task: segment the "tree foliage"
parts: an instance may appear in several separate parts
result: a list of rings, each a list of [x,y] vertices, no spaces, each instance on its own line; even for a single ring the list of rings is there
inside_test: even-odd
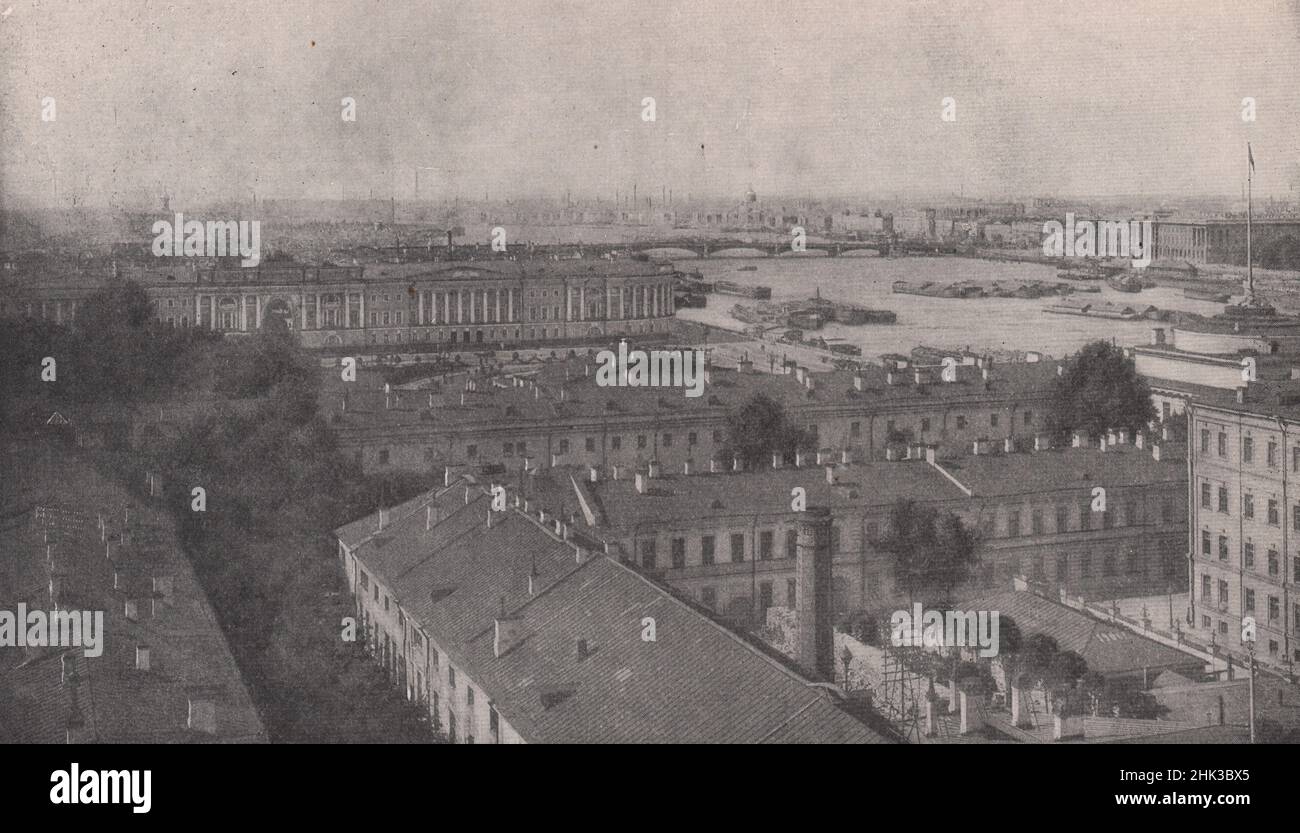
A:
[[[814,441],[810,434],[792,423],[787,417],[781,405],[763,394],[756,394],[729,414],[725,452],[739,457],[746,466],[751,468],[769,464],[773,453],[789,456],[800,450],[813,449]]]
[[[1149,388],[1120,348],[1102,341],[1095,341],[1088,344],[1069,360],[1064,373],[1055,380],[1051,398],[1049,426],[1059,437],[1079,429],[1095,436],[1119,429],[1138,432],[1156,417]]]
[[[891,509],[887,532],[880,542],[880,547],[891,556],[896,585],[908,593],[909,601],[934,596],[949,600],[954,589],[968,578],[977,563],[977,536],[952,513],[941,514],[931,507],[909,499],[899,500]]]

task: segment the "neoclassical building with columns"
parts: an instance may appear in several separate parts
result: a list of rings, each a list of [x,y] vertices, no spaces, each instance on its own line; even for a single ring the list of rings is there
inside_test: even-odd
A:
[[[386,264],[346,267],[269,264],[253,269],[192,265],[114,268],[116,275],[143,284],[160,321],[179,327],[198,326],[233,334],[256,332],[274,319],[283,324],[307,347],[425,344],[439,346],[512,343],[665,332],[674,313],[672,269],[647,262],[573,260],[544,262],[492,261]],[[6,285],[1,313],[72,321],[77,303],[104,284],[109,276],[79,275],[68,281],[15,281]]]

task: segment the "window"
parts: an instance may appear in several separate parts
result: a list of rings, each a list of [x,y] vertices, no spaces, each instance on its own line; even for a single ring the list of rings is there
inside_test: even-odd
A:
[[[1031,526],[1032,534],[1036,535],[1040,535],[1044,533],[1043,513],[1041,509],[1034,509],[1031,513]]]
[[[957,429],[966,429],[966,417],[962,415],[958,415],[956,418],[956,425]]]
[[[1062,533],[1068,531],[1068,507],[1061,505],[1056,508],[1055,529],[1057,533]]]
[[[1249,436],[1245,436],[1242,441],[1242,445],[1241,449],[1242,453],[1242,461],[1245,463],[1249,463],[1253,462],[1253,439]]]
[[[1163,498],[1161,505],[1161,521],[1164,525],[1173,523],[1173,501],[1169,498]]]
[[[379,465],[389,465],[389,449],[381,449],[378,455],[378,459]]]
[[[1202,530],[1201,538],[1202,544],[1202,554],[1207,557],[1212,556],[1212,545],[1210,532],[1207,530]]]
[[[637,435],[637,449],[645,449],[647,446],[647,439],[645,435]]]
[[[1086,530],[1090,529],[1091,510],[1090,502],[1086,501],[1079,504],[1079,530]]]
[[[990,427],[998,427],[999,423],[999,414],[994,413],[990,415]]]
[[[714,430],[712,433],[712,442],[715,444],[722,442],[722,430]]]
[[[1056,561],[1056,582],[1061,583],[1068,581],[1069,577],[1069,571],[1068,556],[1064,554],[1058,554]]]
[[[467,686],[466,693],[466,701],[468,706],[473,706],[475,702],[475,698],[474,691],[472,686]]]
[[[922,417],[920,424],[920,429],[922,433],[928,433],[931,429],[931,419],[928,417]]]
[[[467,446],[466,451],[467,458],[474,459],[477,457],[477,445],[472,444]]]
[[[745,561],[744,537],[744,533],[734,533],[730,535],[730,550],[731,562],[736,563]]]
[[[1218,582],[1218,600],[1220,604],[1227,604],[1229,600],[1228,581],[1221,579]]]
[[[1103,558],[1103,576],[1111,576],[1115,575],[1115,560],[1113,555],[1108,553]]]
[[[1270,622],[1277,621],[1280,617],[1280,605],[1278,597],[1270,595],[1268,601],[1268,618]]]
[[[1277,463],[1277,453],[1278,447],[1276,442],[1270,440],[1267,445],[1266,456],[1266,464],[1270,467],[1276,467]]]
[[[593,452],[596,450],[595,437],[586,437],[585,440],[585,450],[588,452]]]
[[[1268,573],[1271,576],[1277,576],[1280,571],[1280,560],[1278,550],[1270,548],[1267,555]]]
[[[1209,483],[1203,482],[1201,485],[1201,507],[1205,509],[1211,509],[1212,507],[1211,487]]]
[[[786,591],[787,606],[793,609],[796,605],[797,599],[797,580],[792,578],[787,580]]]
[[[1200,452],[1209,454],[1210,432],[1208,429],[1201,429],[1200,434]]]
[[[1033,417],[1034,415],[1032,411],[1025,411],[1023,417],[1023,422],[1025,426],[1030,426],[1033,422]]]
[[[1278,526],[1280,522],[1279,513],[1279,505],[1277,500],[1270,499],[1268,502],[1267,517],[1268,523],[1274,526]]]
[[[567,454],[569,451],[569,441],[566,439],[561,439],[558,444],[558,450],[560,454]]]
[[[1253,567],[1254,563],[1255,546],[1252,541],[1244,544],[1244,563],[1245,567],[1249,568]]]
[[[765,530],[760,532],[759,543],[759,556],[761,560],[771,560],[773,553],[774,533],[770,530]]]
[[[1227,434],[1219,431],[1217,439],[1217,446],[1218,456],[1223,457],[1227,457]]]
[[[860,437],[861,433],[861,424],[857,420],[850,423],[850,436],[854,438]]]
[[[455,690],[456,686],[456,675],[454,667],[448,666],[448,685],[451,690]]]
[[[489,729],[490,733],[494,739],[499,738],[499,727],[500,723],[499,718],[499,714],[494,706],[490,706],[489,711]]]
[[[640,557],[640,561],[643,568],[650,570],[656,569],[656,542],[653,538],[648,540],[644,540],[639,543]]]
[[[701,537],[701,563],[704,565],[710,565],[714,564],[715,558],[715,537],[711,535]]]
[[[621,450],[621,436],[616,435],[611,437],[611,450]]]
[[[1255,611],[1255,591],[1252,589],[1246,589],[1244,592],[1244,598],[1245,610],[1249,612]]]
[[[1006,536],[1014,538],[1019,536],[1021,531],[1020,524],[1020,513],[1017,511],[1009,511],[1007,517],[1006,532]]]
[[[1254,517],[1254,510],[1253,495],[1249,493],[1243,494],[1243,516],[1248,519]]]
[[[797,555],[797,530],[791,529],[786,531],[785,544],[785,555],[787,559],[795,559]],[[1300,559],[1297,559],[1298,565],[1300,565]],[[1298,566],[1297,570],[1300,570],[1300,566]]]
[[[1228,493],[1226,486],[1220,486],[1218,489],[1218,511],[1225,514],[1229,512]]]
[[[698,444],[698,436],[696,432],[688,432],[688,446],[694,446]]]
[[[1228,540],[1226,536],[1220,535],[1218,539],[1218,551],[1219,559],[1226,561],[1228,558]]]
[[[671,539],[671,556],[672,568],[679,569],[686,567],[686,546],[685,538],[678,537]]]
[[[772,582],[768,581],[760,582],[759,589],[759,597],[760,608],[764,610],[773,605],[773,587]]]
[[[1202,575],[1202,599],[1209,600],[1211,596],[1211,578],[1208,574]]]

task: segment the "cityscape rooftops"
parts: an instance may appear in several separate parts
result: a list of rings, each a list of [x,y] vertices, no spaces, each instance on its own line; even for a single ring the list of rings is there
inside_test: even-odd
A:
[[[423,539],[426,511],[421,500],[407,505],[408,513],[388,526],[393,542],[356,538],[376,516],[338,530],[341,540],[362,540],[354,551],[363,569],[375,564],[403,610],[477,686],[481,686],[503,718],[529,742],[736,742],[883,743],[890,739],[845,711],[832,693],[807,681],[784,660],[720,624],[698,608],[616,560],[584,550],[542,528],[537,520],[512,508],[495,514],[489,526],[486,499],[455,508],[443,540],[415,545],[424,556],[411,564],[405,538]],[[517,637],[504,647],[495,644],[494,617],[510,617]],[[644,618],[655,621],[656,640],[643,640]],[[454,501],[458,486],[436,495],[433,503]],[[389,546],[402,547],[403,557],[392,559],[382,552]]]

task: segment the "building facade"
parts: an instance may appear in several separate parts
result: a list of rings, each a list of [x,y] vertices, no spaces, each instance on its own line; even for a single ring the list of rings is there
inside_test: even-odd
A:
[[[143,266],[114,269],[119,277],[141,283],[152,302],[157,320],[179,327],[197,326],[235,335],[258,331],[273,319],[296,335],[305,347],[422,345],[451,348],[665,332],[675,311],[672,272],[650,263],[602,261],[491,261],[384,264],[350,267],[286,266],[269,262],[253,270],[179,263],[175,267]],[[80,275],[74,281],[12,280],[3,286],[0,314],[72,321],[78,304],[108,280],[105,276]]]

